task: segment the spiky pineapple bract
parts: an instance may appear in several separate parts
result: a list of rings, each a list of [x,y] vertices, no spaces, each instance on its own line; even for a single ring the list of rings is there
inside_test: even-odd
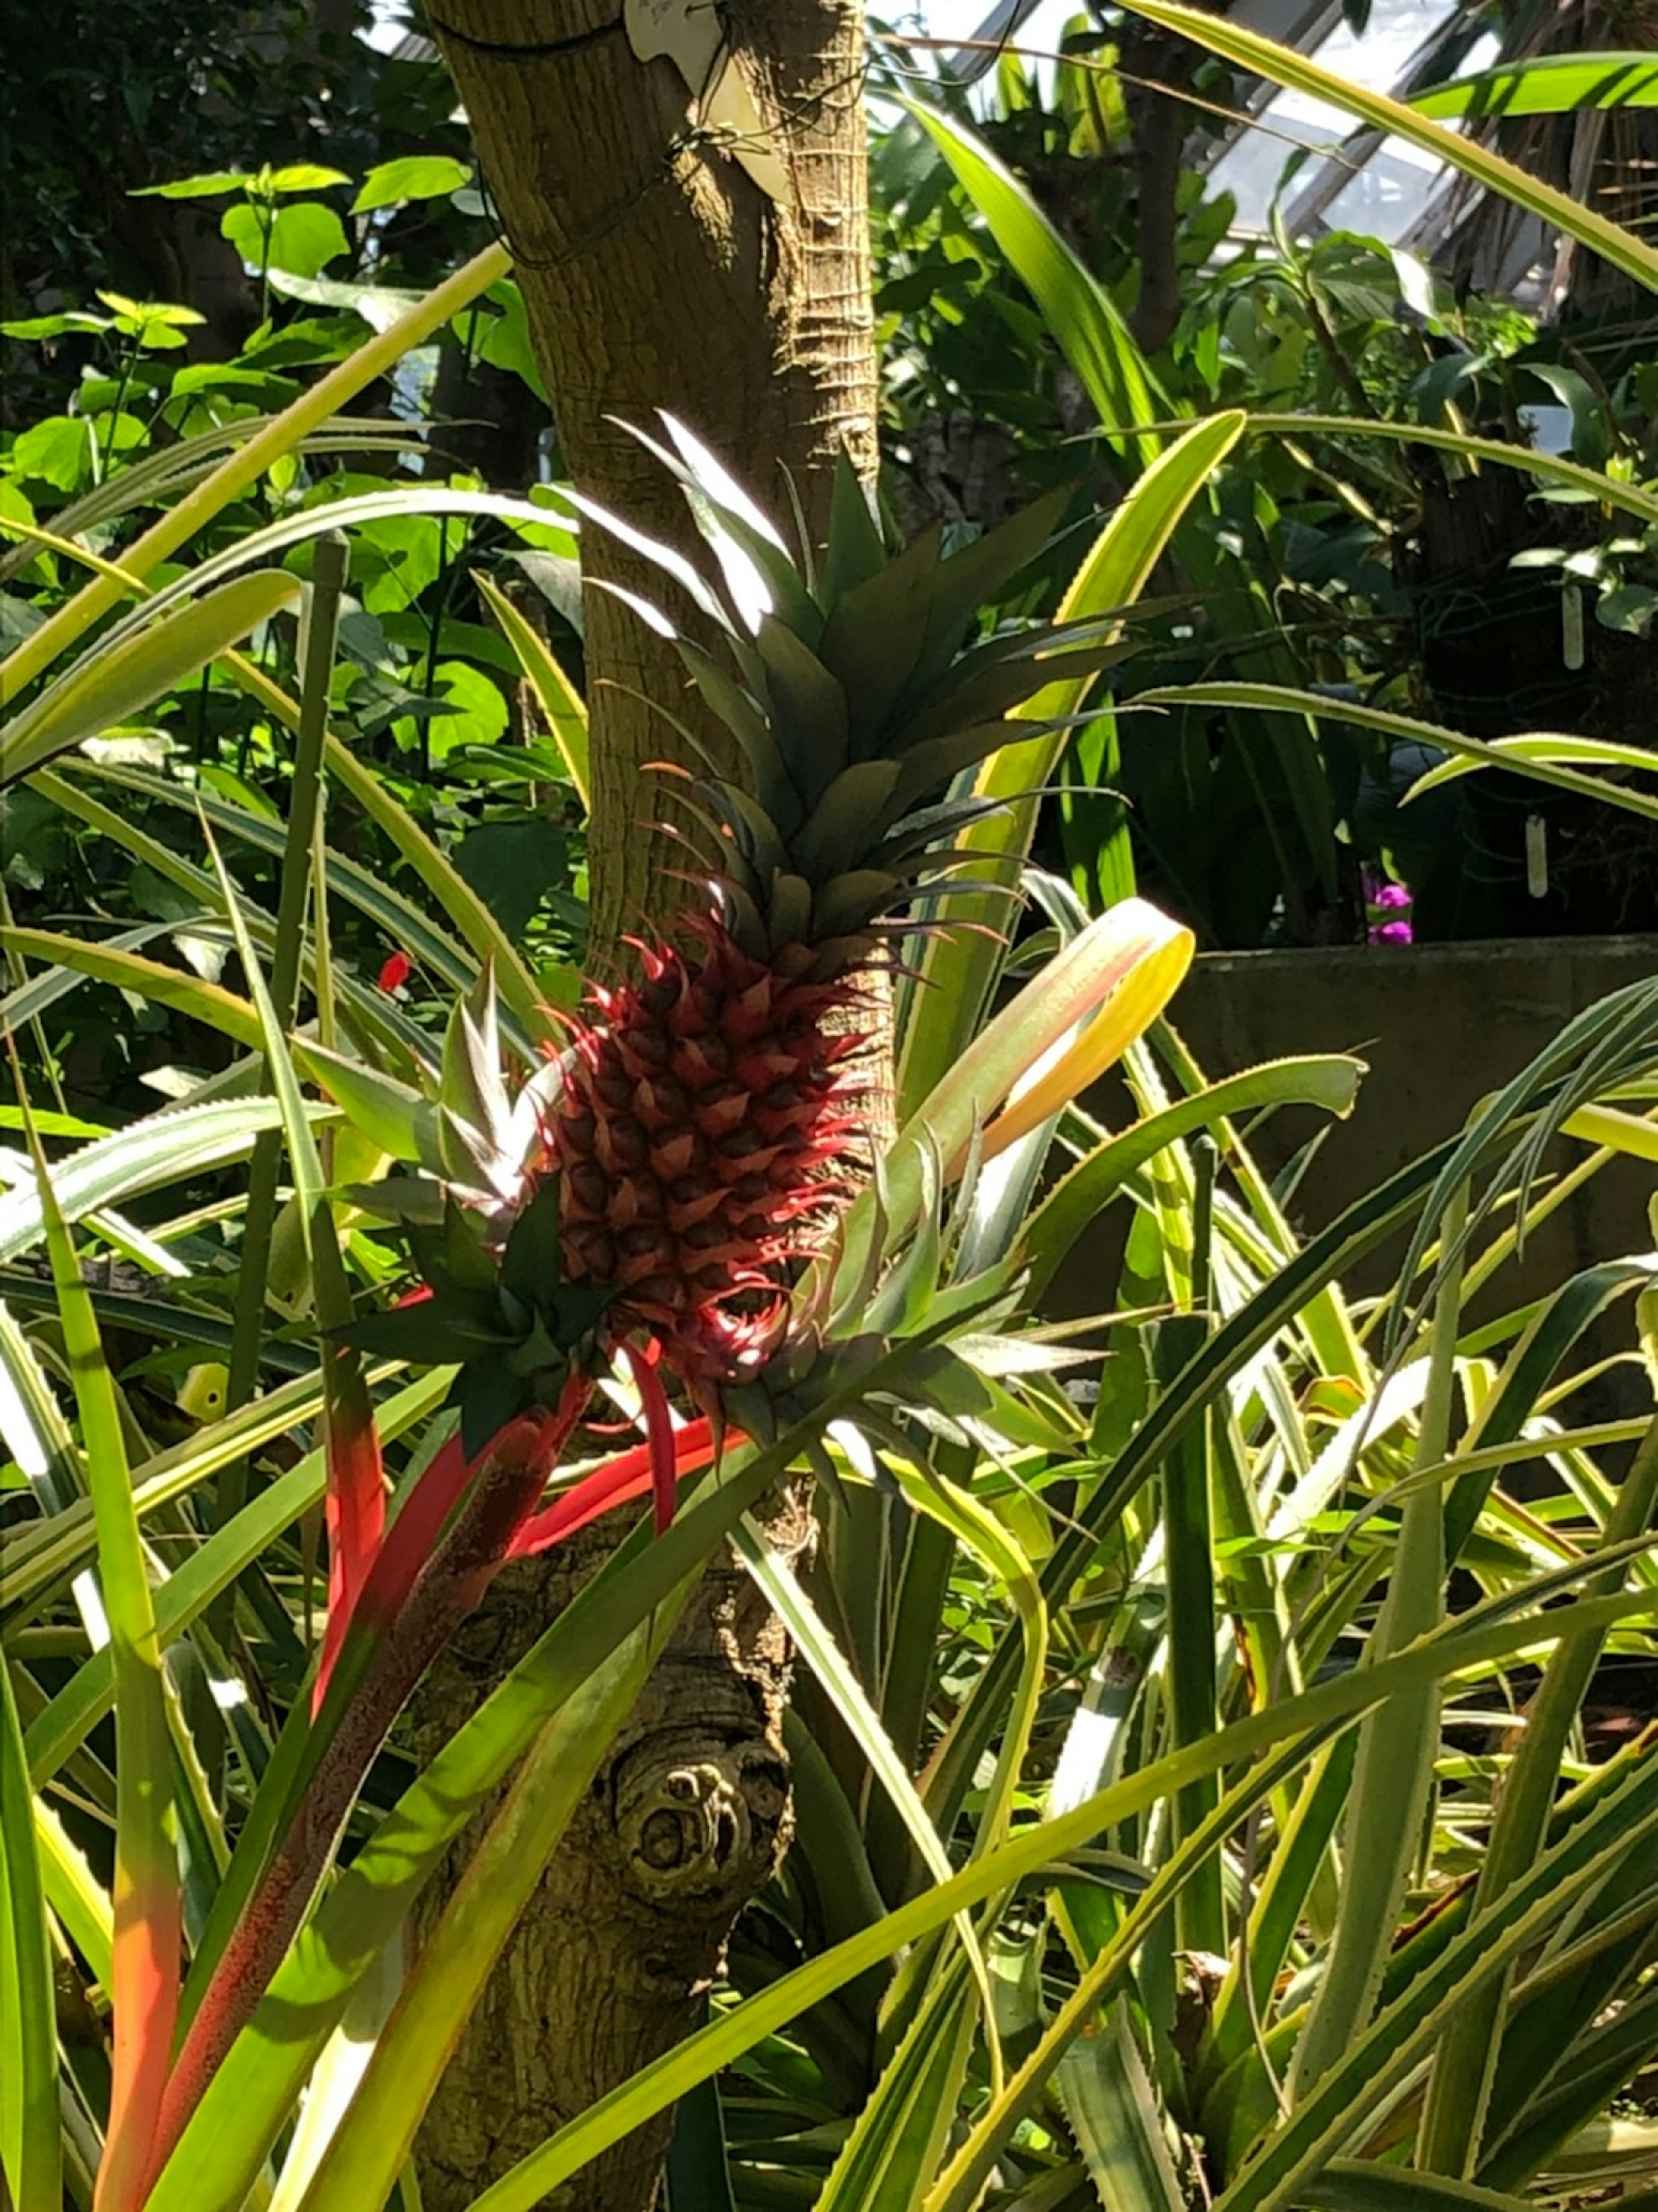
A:
[[[978,614],[1048,546],[1066,497],[1057,494],[949,556],[938,528],[890,556],[849,465],[837,477],[826,552],[796,556],[718,462],[681,425],[664,417],[673,451],[651,445],[683,486],[721,582],[583,500],[583,513],[660,562],[724,639],[725,659],[675,631],[645,602],[632,603],[674,642],[705,705],[730,733],[746,774],[733,781],[689,730],[680,732],[702,770],[682,774],[683,802],[714,842],[705,906],[681,914],[641,955],[640,979],[589,991],[544,1127],[559,1182],[562,1262],[574,1281],[613,1287],[606,1333],[647,1336],[668,1369],[707,1404],[762,1366],[786,1326],[792,1267],[846,1187],[862,1137],[872,1071],[859,1033],[859,976],[917,921],[929,885],[967,888],[957,835],[988,810],[981,798],[936,795],[1011,736],[1005,717],[1054,681],[1102,667],[1121,650],[1105,622],[970,640]]]

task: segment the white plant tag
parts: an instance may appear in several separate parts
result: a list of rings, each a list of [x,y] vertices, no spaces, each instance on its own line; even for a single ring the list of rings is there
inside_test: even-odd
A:
[[[643,64],[663,57],[671,61],[692,94],[696,125],[715,134],[759,187],[780,205],[792,200],[789,181],[739,71],[732,64],[715,0],[624,0],[623,21],[631,52]]]
[[[665,57],[673,63],[695,97],[701,99],[726,41],[714,0],[624,0],[623,22],[630,49],[641,63]]]

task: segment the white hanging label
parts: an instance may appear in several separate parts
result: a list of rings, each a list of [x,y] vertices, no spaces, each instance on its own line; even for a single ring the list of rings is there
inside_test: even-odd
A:
[[[1546,823],[1543,816],[1534,813],[1527,816],[1525,827],[1525,845],[1527,892],[1533,898],[1546,897],[1549,890]]]
[[[791,204],[793,196],[788,176],[779,159],[742,75],[733,64],[715,0],[624,0],[623,22],[630,49],[642,64],[664,57],[671,62],[692,94],[694,122],[731,153],[756,185],[780,205]]]

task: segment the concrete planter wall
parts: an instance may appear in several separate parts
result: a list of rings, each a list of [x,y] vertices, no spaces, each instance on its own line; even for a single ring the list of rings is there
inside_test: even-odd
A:
[[[1327,1133],[1292,1199],[1291,1213],[1303,1233],[1321,1229],[1369,1188],[1461,1126],[1471,1107],[1521,1071],[1571,1018],[1612,990],[1658,975],[1658,935],[1620,938],[1211,954],[1199,958],[1170,1011],[1175,1024],[1212,1079],[1272,1059],[1309,1052],[1351,1051],[1370,1064],[1352,1117],[1340,1124],[1303,1109],[1275,1115],[1254,1140],[1263,1166],[1276,1174],[1321,1127]],[[1619,1161],[1600,1175],[1540,1228],[1519,1267],[1503,1270],[1479,1311],[1487,1316],[1508,1310],[1588,1264],[1658,1245],[1647,1209],[1658,1188],[1658,1166]],[[1114,1281],[1114,1222],[1063,1272],[1058,1291],[1067,1311],[1099,1310]],[[1348,1287],[1364,1294],[1386,1289],[1402,1254],[1399,1248],[1378,1255]],[[1601,1356],[1633,1346],[1632,1319],[1621,1305],[1600,1332],[1594,1349]],[[1554,1169],[1582,1158],[1582,1147],[1563,1143],[1548,1164]],[[1118,1127],[1127,1102],[1119,1095],[1105,1105]]]

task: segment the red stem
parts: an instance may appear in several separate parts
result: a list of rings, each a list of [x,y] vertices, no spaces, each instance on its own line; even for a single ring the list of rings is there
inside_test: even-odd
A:
[[[170,2076],[156,2132],[154,2172],[163,2166],[231,2045],[255,2011],[311,1903],[363,1778],[410,1693],[432,1659],[481,1600],[539,1498],[556,1455],[580,1420],[592,1385],[573,1375],[556,1412],[515,1420],[487,1449],[447,1535],[406,1589],[416,1533],[442,1521],[440,1507],[465,1481],[469,1468],[440,1454],[410,1499],[371,1571],[357,1608],[359,1632],[378,1638],[363,1679],[310,1779],[295,1817],[219,1960]]]
[[[548,1508],[525,1522],[514,1537],[509,1556],[515,1558],[533,1555],[568,1537],[610,1511],[655,1487],[654,1446],[648,1443],[617,1457],[575,1484]],[[719,1449],[709,1419],[701,1418],[675,1432],[673,1468],[675,1480],[708,1464]],[[738,1432],[726,1431],[726,1439],[736,1444],[744,1441]]]

